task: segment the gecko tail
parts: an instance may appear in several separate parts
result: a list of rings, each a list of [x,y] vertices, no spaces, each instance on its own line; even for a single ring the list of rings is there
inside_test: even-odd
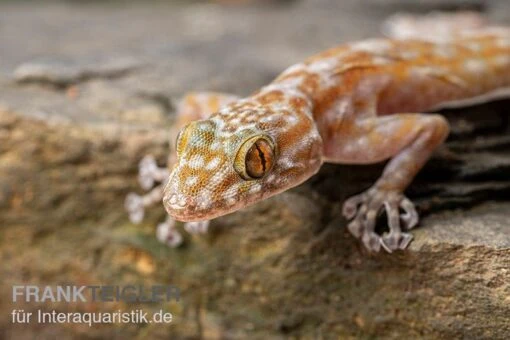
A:
[[[384,35],[394,39],[414,39],[425,40],[435,42],[447,42],[455,39],[458,35],[468,31],[478,31],[488,26],[486,18],[478,12],[466,11],[460,12],[434,12],[424,15],[415,15],[402,13],[396,14],[388,18],[382,25],[382,31]]]

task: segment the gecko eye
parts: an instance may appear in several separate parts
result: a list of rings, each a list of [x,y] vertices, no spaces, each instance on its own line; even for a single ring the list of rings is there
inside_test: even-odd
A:
[[[236,156],[234,163],[234,167],[237,173],[245,180],[252,180],[261,178],[269,172],[273,165],[275,156],[275,149],[274,144],[268,136],[260,135],[249,138],[242,144]]]

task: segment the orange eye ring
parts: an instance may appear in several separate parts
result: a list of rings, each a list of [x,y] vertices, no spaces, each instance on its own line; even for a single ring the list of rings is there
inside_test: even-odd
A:
[[[275,157],[275,147],[272,139],[265,135],[258,135],[250,138],[243,143],[239,149],[234,162],[234,168],[241,177],[246,180],[255,180],[264,177],[271,169],[274,163]]]

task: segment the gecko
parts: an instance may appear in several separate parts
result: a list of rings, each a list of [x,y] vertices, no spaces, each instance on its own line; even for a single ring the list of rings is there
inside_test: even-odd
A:
[[[342,211],[348,222],[347,229],[371,252],[405,250],[414,237],[408,231],[417,225],[419,218],[414,203],[403,194],[416,175],[449,134],[449,123],[442,115],[431,113],[442,107],[457,107],[508,96],[510,85],[510,28],[489,26],[477,15],[462,13],[449,15],[437,14],[423,17],[401,16],[391,19],[385,27],[390,36],[350,43],[324,51],[286,69],[269,84],[244,98],[220,93],[194,93],[185,97],[178,109],[175,151],[170,157],[168,169],[158,168],[153,158],[145,158],[140,165],[141,183],[148,189],[157,181],[161,183],[145,196],[131,194],[125,202],[133,221],[142,219],[144,207],[162,200],[168,214],[167,220],[158,226],[158,238],[172,245],[178,245],[183,239],[175,228],[175,220],[186,222],[185,229],[191,232],[206,232],[208,220],[233,212],[299,185],[318,172],[323,163],[354,164],[368,164],[388,161],[381,175],[370,188],[345,200]],[[388,232],[380,234],[375,231],[377,216],[386,213]]]

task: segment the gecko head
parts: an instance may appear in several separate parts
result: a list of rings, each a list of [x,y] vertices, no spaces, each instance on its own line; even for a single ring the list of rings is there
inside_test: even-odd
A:
[[[317,171],[321,163],[322,141],[310,117],[291,115],[286,111],[276,112],[252,109],[240,112],[222,111],[205,120],[192,122],[181,130],[176,142],[177,160],[164,191],[163,203],[167,211],[173,218],[183,221],[195,221],[206,220],[229,213],[264,199],[301,183]]]

